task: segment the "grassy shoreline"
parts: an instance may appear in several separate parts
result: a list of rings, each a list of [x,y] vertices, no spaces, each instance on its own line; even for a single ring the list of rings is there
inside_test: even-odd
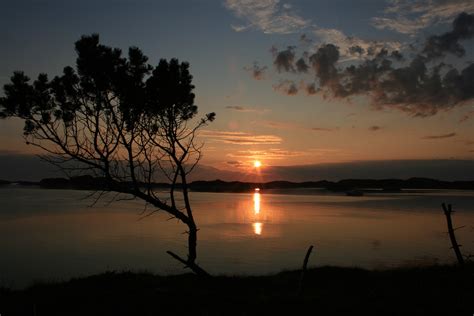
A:
[[[22,290],[0,289],[0,312],[2,316],[13,315],[171,315],[182,314],[205,315],[222,315],[315,314],[324,315],[361,313],[365,315],[472,315],[474,311],[474,265],[470,264],[463,268],[445,265],[411,268],[399,268],[379,271],[355,268],[323,267],[309,269],[305,275],[304,290],[301,296],[297,295],[300,271],[288,271],[266,276],[220,276],[204,279],[191,274],[161,276],[143,272],[109,272],[64,282],[38,284]]]

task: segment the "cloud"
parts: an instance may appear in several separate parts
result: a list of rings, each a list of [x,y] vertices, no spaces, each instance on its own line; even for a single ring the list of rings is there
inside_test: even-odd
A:
[[[370,130],[368,131],[378,131],[382,129],[382,127],[375,125],[374,126],[370,126],[368,129]]]
[[[316,75],[319,80],[320,87],[331,86],[335,84],[332,79],[336,78],[338,71],[336,67],[336,63],[338,62],[340,56],[338,47],[332,44],[327,44],[320,47],[317,52],[310,56],[309,59],[311,65]]]
[[[459,121],[459,123],[461,123],[465,122],[469,120],[473,117],[474,117],[474,111],[469,111],[469,112],[463,115]]]
[[[299,40],[300,38],[300,42],[304,45],[308,45],[312,43],[312,39],[308,37],[308,35],[303,33],[302,35],[301,33]]]
[[[431,135],[422,137],[422,139],[439,139],[450,138],[456,136],[457,134],[453,132],[453,133],[444,134],[440,135]]]
[[[247,150],[239,151],[232,153],[228,154],[229,157],[245,159],[255,159],[274,160],[278,160],[290,157],[296,157],[305,155],[308,153],[301,151],[295,151],[285,150],[274,148],[275,149],[263,150]]]
[[[290,80],[284,80],[279,83],[275,85],[273,85],[274,90],[275,90],[287,95],[296,95],[298,92],[298,88],[296,83]]]
[[[294,72],[295,70],[294,61],[295,57],[294,46],[288,46],[287,49],[280,51],[275,52],[274,65],[279,73],[284,71],[289,72]]]
[[[242,145],[275,145],[279,144],[283,141],[280,137],[273,135],[256,135],[248,133],[240,132],[218,131],[205,130],[200,133],[200,135],[208,139],[220,142],[229,144]]]
[[[282,3],[278,0],[226,0],[224,4],[226,8],[233,12],[238,17],[244,20],[246,25],[232,26],[235,31],[240,32],[252,28],[257,29],[269,34],[288,34],[298,32],[308,26],[310,22],[297,14],[289,4]]]
[[[277,121],[271,121],[268,120],[264,121],[254,121],[253,123],[257,124],[258,126],[271,127],[269,128],[280,129],[297,129],[301,128],[300,126],[294,123]]]
[[[473,160],[440,159],[427,160],[389,160],[361,161],[304,165],[282,166],[275,165],[279,160],[272,160],[273,165],[267,165],[263,170],[265,173],[264,181],[275,181],[282,180],[299,182],[304,181],[314,181],[323,180],[336,181],[344,179],[407,179],[414,177],[429,178],[450,181],[473,181],[474,165]],[[202,165],[198,165],[199,168],[203,168],[202,172],[193,173],[191,174],[196,180],[209,179],[224,179],[228,181],[236,180],[245,181],[249,181],[248,175],[244,173],[229,172],[229,168],[225,170],[220,170]],[[252,160],[260,157],[253,157],[245,159]]]
[[[260,121],[256,122],[259,126],[263,126],[278,129],[286,129],[290,130],[290,129],[294,130],[294,129],[319,132],[331,132],[335,131],[339,129],[338,127],[333,128],[321,127],[307,127],[303,125],[295,123],[276,121],[270,121],[266,120],[268,121]]]
[[[303,88],[307,95],[313,95],[317,93],[318,92],[318,88],[316,87],[316,83],[304,83],[303,81]]]
[[[322,44],[326,44],[330,43],[338,47],[339,52],[343,58],[343,61],[359,59],[365,56],[377,55],[383,49],[390,51],[399,51],[402,47],[402,43],[395,41],[369,41],[353,36],[348,36],[341,31],[336,29],[324,28],[316,28],[313,32]]]
[[[316,127],[312,127],[311,129],[312,131],[316,131],[331,132],[335,131],[339,128],[330,128]]]
[[[472,38],[474,35],[474,16],[463,12],[454,19],[452,26],[452,30],[441,35],[437,35],[429,37],[424,46],[423,53],[429,58],[436,58],[444,56],[446,52],[456,55],[457,57],[461,57],[465,55],[465,49],[458,41]]]
[[[257,62],[253,62],[255,63],[251,66],[253,67],[244,67],[244,70],[248,71],[252,76],[255,80],[261,80],[265,79],[265,73],[268,68],[269,67],[265,66],[261,67]]]
[[[381,17],[374,17],[371,24],[378,29],[389,29],[401,33],[411,35],[415,35],[421,30],[436,24],[445,23],[449,22],[461,12],[474,13],[474,2],[471,0],[390,0],[388,7],[384,10],[385,16]]]
[[[300,73],[307,73],[310,67],[309,66],[306,62],[302,56],[301,58],[297,60],[295,64],[296,68],[296,71]]]
[[[38,156],[27,154],[22,154],[14,151],[4,150],[0,150],[0,179],[14,181],[22,180],[29,181],[37,181],[47,177],[64,177],[64,173],[57,167],[42,160]]]
[[[399,17],[394,18],[374,17],[372,20],[374,26],[379,29],[387,29],[394,30],[400,33],[407,34],[413,34],[417,32],[421,29],[426,27],[427,23],[421,19],[415,20],[411,20],[405,17]]]
[[[237,105],[235,106],[227,106],[224,108],[231,110],[239,112],[243,112],[258,113],[262,113],[270,111],[267,109],[260,109],[249,107]]]
[[[444,60],[434,60],[433,56],[441,56],[447,51],[460,52],[464,50],[458,40],[471,38],[474,31],[474,15],[462,13],[453,21],[452,30],[437,36],[433,36],[428,39],[423,49],[409,58],[403,57],[398,50],[391,51],[385,48],[377,48],[369,47],[368,51],[360,46],[346,46],[350,53],[357,54],[364,52],[364,58],[349,63],[342,55],[340,49],[336,44],[328,43],[320,45],[314,53],[310,54],[307,58],[310,67],[306,75],[314,75],[314,83],[296,85],[295,81],[280,79],[279,83],[274,85],[274,89],[288,95],[296,95],[299,89],[306,91],[308,95],[319,94],[328,97],[343,99],[349,99],[356,96],[366,96],[371,102],[372,107],[377,110],[384,109],[395,109],[417,117],[426,117],[434,115],[440,111],[446,111],[474,100],[474,63],[469,61],[463,69],[460,62],[456,62],[456,66],[450,65]],[[291,72],[295,68],[294,64],[280,68]]]
[[[237,161],[233,160],[234,161],[228,161],[226,162],[227,164],[232,166],[239,167],[244,165],[241,161]]]

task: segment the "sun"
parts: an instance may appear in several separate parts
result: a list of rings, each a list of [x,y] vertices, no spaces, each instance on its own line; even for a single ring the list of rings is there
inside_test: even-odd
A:
[[[261,161],[257,160],[255,160],[253,164],[255,168],[260,168],[262,165]]]

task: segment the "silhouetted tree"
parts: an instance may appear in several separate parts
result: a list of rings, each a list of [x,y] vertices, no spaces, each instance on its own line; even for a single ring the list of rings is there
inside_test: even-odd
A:
[[[62,75],[49,80],[46,74],[40,74],[33,84],[23,72],[15,72],[11,78],[11,83],[4,85],[4,97],[0,98],[0,114],[2,118],[16,117],[24,120],[24,136],[27,143],[40,148],[47,153],[44,158],[71,174],[78,171],[100,177],[103,192],[112,191],[131,195],[142,200],[157,210],[162,210],[186,224],[188,237],[188,258],[183,258],[170,251],[168,253],[198,274],[207,275],[205,271],[196,264],[197,226],[193,216],[187,185],[187,176],[200,160],[202,146],[195,143],[196,130],[215,119],[215,113],[209,113],[197,122],[192,120],[197,113],[197,107],[194,103],[193,85],[188,63],[180,63],[177,59],[161,60],[155,68],[147,63],[148,58],[137,47],[130,47],[127,58],[122,56],[121,50],[100,44],[98,35],[82,36],[75,44],[77,55],[76,67],[65,67]],[[159,197],[152,187],[159,174],[166,176],[170,182],[169,196]]]

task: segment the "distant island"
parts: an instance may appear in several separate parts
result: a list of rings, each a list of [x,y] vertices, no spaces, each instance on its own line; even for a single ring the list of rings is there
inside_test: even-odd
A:
[[[406,180],[398,179],[346,179],[334,182],[325,180],[304,182],[275,181],[263,183],[258,183],[234,181],[229,182],[220,180],[208,181],[195,181],[189,184],[189,188],[193,191],[200,192],[250,192],[257,188],[264,190],[287,189],[324,189],[334,192],[346,192],[352,190],[362,190],[375,193],[379,192],[392,193],[400,192],[404,189],[445,189],[474,190],[474,181],[447,181],[425,178],[411,178]],[[0,180],[0,185],[6,185],[14,183],[21,185],[34,185],[49,189],[103,190],[107,190],[107,181],[103,178],[99,178],[86,175],[82,176],[68,178],[46,178],[38,182],[20,181],[15,182]],[[171,187],[169,183],[153,183],[152,186],[155,189]]]

